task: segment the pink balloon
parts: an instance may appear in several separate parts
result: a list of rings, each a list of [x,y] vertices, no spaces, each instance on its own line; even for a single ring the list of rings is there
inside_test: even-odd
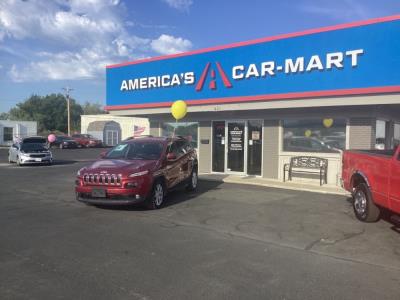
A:
[[[54,134],[50,134],[48,137],[48,141],[51,143],[52,143],[56,140],[56,136]]]

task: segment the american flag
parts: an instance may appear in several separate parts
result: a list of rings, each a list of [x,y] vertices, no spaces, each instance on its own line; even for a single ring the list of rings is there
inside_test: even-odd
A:
[[[134,125],[134,135],[135,137],[139,136],[145,131],[146,127],[142,126],[144,127],[140,126]]]

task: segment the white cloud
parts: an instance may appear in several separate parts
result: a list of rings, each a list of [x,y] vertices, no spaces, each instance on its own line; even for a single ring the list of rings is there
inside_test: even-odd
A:
[[[14,64],[9,72],[9,76],[16,82],[52,80],[73,80],[86,79],[98,77],[105,72],[105,66],[111,63],[103,51],[96,51],[96,49],[88,49],[84,48],[79,53],[69,52],[62,52],[54,54],[50,53],[40,53],[40,56],[47,59],[31,62],[29,64],[19,68]]]
[[[172,7],[181,11],[189,11],[190,6],[193,4],[193,0],[162,0],[166,3],[171,7]]]
[[[64,5],[62,6],[52,2],[41,0],[22,1],[6,0],[0,1],[0,36],[12,38],[19,40],[32,37],[43,40],[49,39],[61,42],[70,45],[78,45],[91,44],[94,38],[105,38],[111,35],[118,35],[123,29],[117,10],[117,6],[110,1],[91,0],[89,1],[58,1]]]
[[[11,50],[5,52],[17,58],[17,53],[24,53],[24,60],[20,56],[12,62],[8,74],[12,80],[20,82],[27,81],[97,78],[103,77],[105,73],[105,65],[152,56],[154,54],[169,54],[185,51],[191,48],[192,44],[189,40],[164,34],[154,40],[136,35],[131,32],[136,23],[124,19],[124,4],[117,0],[56,0],[51,2],[44,0],[17,1],[12,0],[0,0],[0,51]],[[14,48],[4,45],[10,45],[10,40]]]
[[[171,54],[183,52],[187,51],[192,47],[192,43],[189,40],[185,39],[179,37],[177,38],[173,36],[163,34],[157,39],[152,41],[151,44],[152,49],[157,52],[164,55],[165,54]]]
[[[333,1],[308,2],[304,3],[300,6],[297,7],[304,12],[327,17],[337,20],[350,21],[357,19],[370,19],[373,15],[371,11],[370,11],[358,1],[350,0],[340,0],[332,2]]]

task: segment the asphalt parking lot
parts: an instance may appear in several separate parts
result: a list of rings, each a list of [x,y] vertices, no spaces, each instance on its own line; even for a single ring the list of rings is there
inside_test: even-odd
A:
[[[167,204],[161,210],[147,211],[140,207],[118,208],[100,208],[77,203],[73,189],[76,171],[97,157],[103,149],[54,150],[55,163],[51,166],[19,166],[7,164],[6,150],[0,150],[0,299],[266,299],[400,299],[400,229],[386,220],[371,224],[360,223],[353,215],[350,202],[345,197],[262,187],[229,184],[201,179],[197,192],[176,191],[169,194]]]

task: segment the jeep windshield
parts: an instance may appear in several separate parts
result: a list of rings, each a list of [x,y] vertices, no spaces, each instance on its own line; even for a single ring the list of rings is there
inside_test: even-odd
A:
[[[160,158],[163,148],[162,143],[154,142],[135,142],[131,143],[123,143],[118,145],[112,149],[106,154],[105,159],[125,159],[134,160],[138,159],[151,160],[156,160]]]

